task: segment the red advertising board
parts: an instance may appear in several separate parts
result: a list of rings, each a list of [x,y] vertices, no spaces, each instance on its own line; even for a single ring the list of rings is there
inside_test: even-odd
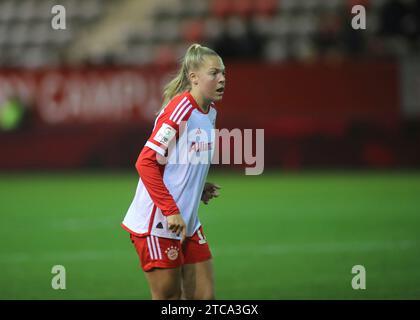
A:
[[[265,162],[267,166],[279,166],[283,168],[371,166],[413,166],[420,165],[419,157],[415,151],[416,137],[411,135],[408,141],[401,130],[402,125],[399,68],[397,63],[373,61],[367,62],[355,62],[300,64],[294,64],[226,63],[227,86],[223,100],[216,104],[218,111],[216,128],[264,129],[265,149]],[[0,70],[0,105],[12,97],[17,97],[30,111],[29,124],[13,132],[0,132],[0,169],[32,169],[98,167],[132,167],[152,128],[156,112],[161,104],[162,89],[177,68],[156,68],[150,67],[75,68],[32,70]]]
[[[252,123],[262,126],[267,122],[277,121],[280,117],[329,118],[362,118],[391,117],[399,115],[399,104],[398,81],[396,66],[390,63],[357,63],[347,62],[338,64],[285,64],[281,65],[236,63],[227,65],[227,88],[224,99],[220,106],[219,118],[225,123],[242,125]],[[44,124],[51,125],[66,123],[88,123],[101,122],[122,123],[126,121],[149,122],[153,121],[155,114],[161,103],[162,88],[176,70],[147,67],[137,68],[120,67],[112,68],[51,69],[30,71],[24,70],[0,70],[0,102],[12,96],[18,96],[24,104],[34,109],[38,119]]]

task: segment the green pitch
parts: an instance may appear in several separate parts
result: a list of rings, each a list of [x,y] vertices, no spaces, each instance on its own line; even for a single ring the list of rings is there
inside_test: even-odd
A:
[[[215,173],[208,180],[222,185],[221,196],[208,205],[200,207],[201,220],[214,256],[217,299],[420,299],[420,173],[327,173],[287,174],[267,173],[261,176]],[[135,252],[126,232],[119,225],[133,197],[137,182],[136,171],[126,173],[101,173],[0,175],[0,299],[149,299],[148,289]],[[53,276],[51,270],[54,265],[64,265],[66,272],[66,290],[52,290],[51,283]],[[366,290],[353,290],[351,284],[353,275],[351,271],[354,265],[363,265],[366,270]]]

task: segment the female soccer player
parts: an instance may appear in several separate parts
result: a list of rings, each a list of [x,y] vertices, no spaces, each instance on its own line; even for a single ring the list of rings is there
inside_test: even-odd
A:
[[[158,114],[152,133],[142,150],[136,163],[139,179],[135,196],[122,223],[122,227],[128,231],[138,254],[151,291],[152,299],[214,299],[214,285],[211,255],[198,215],[198,208],[201,199],[206,205],[213,197],[219,196],[217,184],[205,183],[214,149],[214,131],[216,112],[214,102],[221,100],[224,92],[225,84],[225,67],[219,55],[211,49],[194,43],[188,49],[183,59],[178,75],[165,87],[163,106]]]

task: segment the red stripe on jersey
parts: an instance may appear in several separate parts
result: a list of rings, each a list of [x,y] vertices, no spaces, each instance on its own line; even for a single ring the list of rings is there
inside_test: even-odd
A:
[[[188,97],[184,97],[171,114],[171,117],[170,115],[169,120],[171,120],[175,122],[177,120],[175,120],[177,116],[185,107],[187,105],[190,103],[187,98]]]
[[[151,230],[153,226],[154,219],[157,208],[156,205],[154,205],[152,211],[152,213],[150,219],[148,232],[150,235]]]
[[[188,108],[186,108],[182,114],[178,119],[176,122],[178,126],[182,120],[186,115],[193,107],[192,105],[189,105]]]
[[[177,122],[180,116],[183,114],[184,110],[185,110],[191,105],[189,100],[186,100],[186,101],[183,105],[178,111],[175,115],[172,120],[175,122]]]

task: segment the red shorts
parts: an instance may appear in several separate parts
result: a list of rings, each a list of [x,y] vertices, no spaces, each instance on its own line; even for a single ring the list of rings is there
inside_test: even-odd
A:
[[[209,260],[212,256],[201,226],[191,237],[187,237],[181,247],[180,240],[159,237],[151,235],[145,237],[141,237],[131,234],[130,233],[130,238],[139,256],[142,268],[146,272],[151,270],[154,268],[175,268],[183,265],[184,264],[191,264]]]

